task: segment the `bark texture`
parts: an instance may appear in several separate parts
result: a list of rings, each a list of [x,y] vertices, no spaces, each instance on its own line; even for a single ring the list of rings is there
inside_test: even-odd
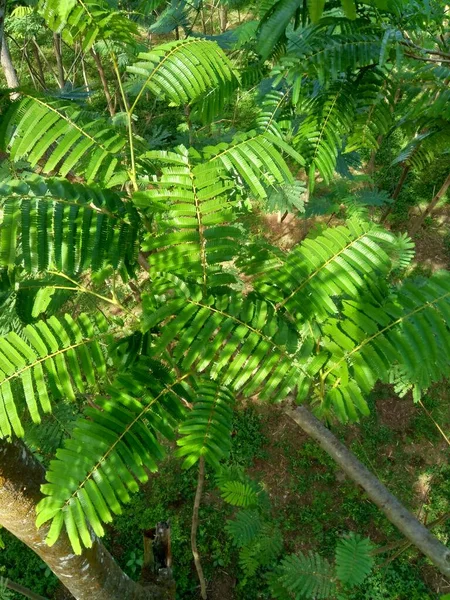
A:
[[[77,600],[169,600],[173,595],[163,586],[143,587],[131,580],[120,568],[100,541],[96,538],[91,549],[86,550],[79,556],[74,554],[67,536],[63,533],[54,546],[50,547],[44,542],[48,530],[45,526],[37,530],[35,524],[35,505],[41,499],[40,486],[44,481],[44,470],[22,443],[18,442],[10,443],[0,439],[0,524],[4,527],[38,554]]]
[[[440,572],[447,576],[450,576],[450,550],[431,534],[429,530],[408,511],[390,491],[335,437],[304,405],[293,409],[286,409],[287,414],[330,455],[349,477],[363,488],[369,498],[406,537],[433,562]]]
[[[1,46],[0,55],[0,60],[4,75],[7,82],[8,88],[15,88],[19,87],[19,82],[16,71],[12,62],[8,44],[5,35],[3,31],[2,34]]]

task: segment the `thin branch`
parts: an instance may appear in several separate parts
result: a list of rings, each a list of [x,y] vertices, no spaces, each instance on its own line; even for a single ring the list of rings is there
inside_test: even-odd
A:
[[[7,588],[12,590],[32,600],[48,600],[48,599],[19,584],[14,582],[9,579],[5,579],[5,584]]]
[[[286,413],[328,453],[352,480],[363,488],[368,497],[403,534],[413,544],[430,559],[443,575],[450,576],[450,550],[441,542],[409,511],[399,501],[384,485],[381,481],[377,478],[347,449],[345,445],[310,412],[304,405],[294,408],[287,408]]]
[[[200,582],[201,596],[203,600],[207,600],[206,584],[200,558],[197,547],[197,533],[199,518],[199,510],[203,488],[205,475],[205,461],[203,456],[201,456],[199,462],[199,471],[197,488],[194,502],[191,533],[191,547],[198,576]]]

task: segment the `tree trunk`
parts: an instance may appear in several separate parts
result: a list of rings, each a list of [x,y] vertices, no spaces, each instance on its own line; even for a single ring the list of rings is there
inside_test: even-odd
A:
[[[92,549],[87,549],[79,556],[74,554],[67,536],[64,532],[53,546],[49,547],[45,542],[48,526],[36,530],[35,521],[35,505],[41,499],[40,486],[44,481],[44,469],[34,458],[24,445],[19,442],[9,443],[0,439],[0,524],[37,553],[77,600],[170,600],[173,596],[163,584],[144,588],[129,578],[120,568],[100,541],[95,539]]]
[[[2,31],[0,56],[0,60],[4,75],[7,82],[7,86],[12,89],[19,87],[19,82],[16,71],[12,62],[7,40],[5,36],[4,31]],[[14,94],[14,97],[17,97],[17,94]]]
[[[100,78],[107,103],[108,109],[111,117],[115,117],[115,109],[112,100],[107,81],[103,67],[100,57],[94,49],[92,49],[91,53],[94,59],[97,69]]]
[[[391,212],[400,193],[406,180],[408,174],[410,170],[410,165],[404,165],[401,175],[393,194],[392,195],[393,202],[391,203],[382,216],[380,223],[384,223]]]
[[[222,5],[219,9],[219,19],[220,29],[221,33],[223,33],[227,30],[228,22],[228,9],[226,5]]]
[[[419,216],[413,224],[409,234],[414,235],[418,231],[424,222],[427,216],[429,216],[446,193],[450,185],[450,173],[439,190],[430,202],[427,207],[423,214]]]
[[[62,57],[62,53],[61,36],[57,33],[53,33],[54,51],[57,66],[58,80],[59,88],[63,89],[65,85],[65,79],[63,63]]]
[[[411,514],[367,468],[303,405],[294,409],[288,408],[285,412],[330,455],[349,477],[364,489],[368,497],[403,534],[409,540],[431,560],[443,575],[448,577],[450,573],[450,550],[431,534],[429,530]]]

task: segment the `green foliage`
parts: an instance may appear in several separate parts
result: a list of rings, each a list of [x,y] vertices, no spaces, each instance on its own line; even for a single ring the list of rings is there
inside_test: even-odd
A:
[[[420,52],[419,62],[445,43],[435,17],[443,14],[415,3],[396,3],[389,15],[384,0],[372,3],[265,0],[257,6],[261,17],[213,40],[189,37],[144,49],[134,38],[143,22],[147,31],[166,35],[180,25],[196,35],[190,11],[203,6],[172,2],[148,31],[149,15],[161,2],[126,4],[131,18],[104,0],[40,0],[39,9],[50,29],[63,35],[63,60],[76,52],[87,87],[93,66],[88,52],[94,44],[106,66],[106,84],[110,84],[109,120],[86,108],[105,108],[97,92],[72,89],[75,78],[59,93],[30,92],[25,85],[1,117],[0,142],[15,175],[0,186],[1,223],[0,228],[1,303],[12,328],[0,342],[0,435],[24,435],[46,461],[56,445],[65,439],[50,464],[38,513],[38,525],[51,521],[48,543],[54,543],[64,527],[76,553],[92,545],[92,532],[102,536],[105,527],[143,483],[179,433],[176,455],[187,469],[202,456],[216,471],[221,498],[239,509],[226,529],[238,550],[244,581],[273,566],[282,549],[282,534],[268,514],[266,494],[237,469],[230,476],[219,467],[229,455],[233,440],[233,411],[237,399],[257,395],[260,401],[283,401],[291,391],[320,415],[355,421],[370,411],[366,399],[378,379],[419,393],[448,374],[449,274],[437,274],[425,281],[396,281],[412,258],[411,241],[370,223],[371,208],[384,204],[395,187],[396,163],[419,173],[448,152],[448,69],[442,64],[432,70],[414,67],[414,51]],[[303,212],[320,174],[325,188],[339,171],[349,177],[363,167],[354,152],[376,151],[382,138],[402,138],[392,170],[392,184],[375,193],[358,189],[340,210],[338,194],[322,197],[326,211],[355,216],[336,228],[322,225],[287,253],[263,241],[253,242],[238,217],[255,202],[265,201],[271,210]],[[282,561],[273,594],[324,597],[343,585],[361,584],[371,567],[368,540],[352,535],[338,543],[336,569],[318,554],[292,555]],[[134,307],[117,320],[122,332],[100,318],[57,316],[68,293],[83,289],[100,315],[106,303],[120,311],[115,288],[129,283],[135,299],[143,298],[142,317]],[[84,410],[67,438],[57,423],[57,408],[36,434],[42,413],[50,414],[50,398],[63,398]],[[24,176],[29,168],[84,183]],[[96,291],[98,284],[108,288],[111,274],[112,299]],[[137,252],[145,271],[134,280]],[[250,460],[231,450],[231,464]],[[265,97],[258,100],[256,91],[263,76]],[[73,276],[72,287],[60,285],[64,275]],[[162,113],[162,102],[180,110]],[[306,215],[318,214],[312,199]],[[293,171],[306,165],[306,171],[293,176]],[[317,517],[317,507],[305,515]]]
[[[106,363],[99,341],[99,334],[106,334],[107,324],[102,316],[94,319],[82,313],[76,320],[67,315],[59,319],[53,315],[46,323],[42,321],[33,326],[28,324],[24,329],[25,340],[12,332],[0,339],[0,353],[2,365],[0,372],[0,432],[2,437],[10,436],[13,431],[18,437],[23,437],[24,433],[19,407],[24,405],[34,423],[41,422],[41,411],[48,414],[51,410],[50,396],[54,398],[65,397],[74,401],[75,391],[84,392],[87,385],[95,385],[97,378],[106,376]]]
[[[5,548],[0,551],[0,577],[9,579],[22,585],[45,597],[51,598],[55,593],[60,584],[57,578],[42,560],[30,549],[13,535],[3,529],[2,533],[5,543]],[[22,600],[24,596],[16,592],[8,591],[11,595],[9,600]]]
[[[231,445],[232,410],[234,402],[234,398],[228,389],[213,383],[204,383],[196,392],[196,398],[186,420],[181,424],[179,431],[183,437],[176,441],[180,447],[175,454],[182,457],[186,457],[183,463],[183,468],[189,468],[203,456],[209,464],[218,469],[220,460],[227,458]]]
[[[7,580],[0,576],[0,600],[10,600],[13,598],[13,594],[7,587]]]
[[[110,523],[113,514],[121,514],[121,504],[130,501],[129,492],[138,492],[136,479],[142,483],[148,481],[147,468],[150,472],[157,470],[157,463],[164,455],[163,447],[157,439],[157,433],[173,440],[175,426],[183,416],[183,410],[178,395],[186,395],[186,388],[177,381],[158,380],[148,369],[142,368],[127,375],[119,376],[114,385],[107,389],[109,396],[96,398],[96,408],[88,407],[84,412],[84,417],[76,422],[71,438],[65,441],[63,449],[58,450],[46,476],[48,482],[41,487],[46,496],[37,506],[37,527],[51,519],[52,523],[47,538],[47,544],[54,545],[64,524],[74,550],[78,555],[82,551],[81,543],[88,548],[93,545],[88,523],[98,537],[104,534],[102,523]]]
[[[155,340],[153,352],[157,355],[176,341],[174,356],[184,370],[194,368],[198,372],[208,372],[213,379],[219,378],[222,383],[246,395],[252,395],[259,389],[260,398],[269,399],[278,394],[282,398],[295,385],[303,368],[296,357],[298,337],[285,318],[275,316],[273,306],[250,295],[243,301],[241,296],[231,291],[203,302],[198,296],[183,295],[178,298],[164,301],[160,307],[146,312],[144,323],[145,332],[164,322],[162,335]]]
[[[281,533],[278,527],[265,512],[264,497],[261,487],[242,472],[231,469],[223,471],[218,477],[218,484],[224,500],[232,505],[245,507],[236,513],[235,518],[227,522],[226,530],[234,545],[239,548],[239,563],[244,575],[245,579],[253,577],[261,567],[267,568],[271,566],[281,553],[283,542]]]
[[[139,77],[139,85],[134,87],[139,97],[144,90],[148,90],[158,99],[164,99],[174,106],[196,102],[201,104],[200,112],[206,120],[210,120],[223,109],[225,102],[239,83],[238,75],[232,64],[216,43],[210,41],[195,39],[189,39],[160,45],[151,51],[139,54],[139,61],[126,69]]]
[[[336,574],[339,580],[344,584],[350,586],[358,585],[362,583],[373,568],[374,561],[370,553],[373,547],[369,540],[351,532],[348,537],[340,539],[336,547]]]
[[[335,592],[335,585],[333,579],[333,568],[331,564],[319,555],[314,553],[310,553],[305,555],[301,554],[288,556],[282,560],[279,569],[279,579],[282,584],[289,592],[293,593],[296,600],[307,598],[328,598]]]
[[[341,226],[326,230],[321,235],[307,239],[285,256],[278,254],[277,258],[270,256],[270,261],[252,262],[246,267],[246,272],[256,277],[254,285],[258,291],[280,307],[285,307],[300,327],[304,321],[313,317],[320,321],[339,311],[334,299],[347,295],[354,297],[363,292],[368,287],[369,281],[367,277],[377,272],[382,276],[387,274],[391,268],[390,253],[395,243],[395,236],[369,223],[356,219],[348,221],[345,227]],[[264,254],[260,253],[255,259],[264,258]]]
[[[118,270],[123,264],[130,272],[135,260],[138,229],[137,215],[123,200],[119,194],[95,186],[89,187],[71,183],[62,179],[43,179],[38,177],[27,180],[15,180],[4,183],[0,186],[0,204],[3,209],[0,225],[0,267],[11,269],[19,265],[29,273],[45,272],[55,270],[72,276],[90,268],[96,272],[109,265]]]
[[[339,540],[335,550],[335,566],[315,552],[301,553],[290,555],[284,558],[269,579],[272,592],[277,599],[284,600],[291,597],[300,600],[311,598],[322,598],[341,597],[340,592],[343,585],[345,590],[360,584],[366,579],[373,567],[374,561],[370,554],[373,547],[369,539],[350,532],[346,537]]]
[[[74,103],[26,93],[21,99],[14,102],[6,113],[2,115],[2,123],[0,129],[0,148],[9,152],[12,160],[17,161],[25,157],[33,168],[42,161],[42,173],[58,174],[64,177],[75,172],[80,176],[84,176],[88,184],[96,182],[107,188],[123,183],[128,177],[122,166],[122,151],[126,142],[125,138],[101,118],[89,114]],[[39,127],[39,135],[35,135],[37,123]]]
[[[39,0],[39,10],[49,28],[55,31],[62,32],[64,38],[69,45],[81,40],[83,50],[89,50],[97,40],[108,40],[129,43],[133,35],[137,34],[137,29],[135,23],[119,12],[111,9],[111,3],[106,0]]]

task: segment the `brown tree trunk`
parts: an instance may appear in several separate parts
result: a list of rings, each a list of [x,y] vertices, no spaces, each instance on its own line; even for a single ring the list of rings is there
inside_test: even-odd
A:
[[[115,116],[115,109],[112,100],[107,81],[106,77],[100,57],[94,49],[92,49],[91,52],[92,55],[97,68],[102,85],[103,89],[109,112],[111,117]]]
[[[0,439],[0,524],[28,546],[44,561],[77,600],[171,600],[173,594],[162,586],[143,587],[130,579],[120,568],[100,541],[95,539],[93,547],[84,551],[80,557],[74,554],[66,534],[62,533],[58,541],[51,548],[44,542],[49,528],[45,526],[37,530],[35,524],[35,505],[41,499],[40,486],[44,481],[44,470],[22,443],[18,442],[10,443]]]
[[[439,190],[430,202],[427,207],[423,214],[418,217],[411,227],[410,234],[413,235],[418,232],[418,231],[423,224],[425,220],[434,210],[437,205],[446,193],[450,185],[450,174],[449,174]]]
[[[63,89],[65,85],[65,79],[63,63],[62,56],[62,52],[61,35],[57,33],[53,33],[54,51],[57,66],[58,80],[59,88]]]
[[[39,51],[39,47],[34,37],[33,36],[32,42],[33,52],[36,63],[37,69],[37,71],[39,75],[40,82],[44,90],[45,89],[47,88],[46,84],[44,71]]]
[[[403,534],[409,540],[431,560],[441,573],[448,577],[450,573],[450,550],[435,537],[430,532],[421,522],[402,505],[396,497],[392,495],[379,479],[374,476],[311,412],[305,406],[300,406],[294,409],[290,408],[285,411],[297,424],[323,448],[352,480],[363,488],[368,497]]]
[[[393,202],[389,206],[383,214],[380,223],[384,223],[394,207],[396,199],[397,199],[401,191],[406,180],[408,174],[410,170],[410,165],[404,165],[400,178],[394,191],[392,195]]]

